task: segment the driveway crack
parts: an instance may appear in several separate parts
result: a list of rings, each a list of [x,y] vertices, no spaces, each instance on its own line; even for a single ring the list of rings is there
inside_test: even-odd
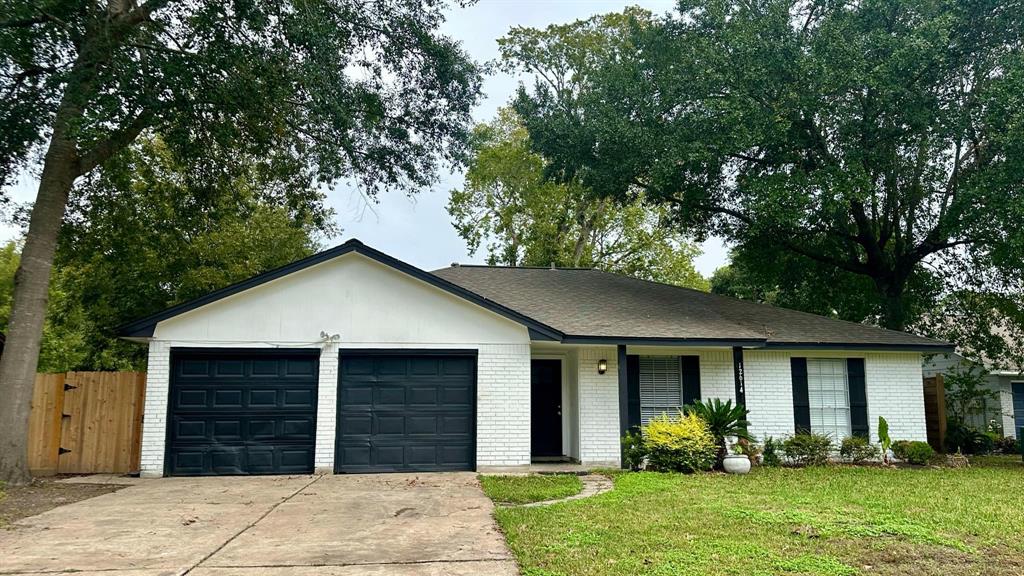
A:
[[[179,574],[185,576],[215,555],[236,539],[268,516],[280,506],[308,488],[313,484],[321,479],[324,475],[316,475],[310,481],[294,491],[283,499],[273,505],[257,518],[248,524],[194,564]]]

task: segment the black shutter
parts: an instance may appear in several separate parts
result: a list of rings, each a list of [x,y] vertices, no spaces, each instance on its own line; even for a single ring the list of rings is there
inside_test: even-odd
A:
[[[791,357],[792,384],[795,428],[796,433],[805,433],[811,431],[808,383],[807,362],[807,358]]]
[[[684,406],[688,406],[701,399],[701,392],[700,373],[699,356],[680,356],[682,382],[683,390],[683,402]]]
[[[864,359],[860,358],[848,358],[847,363],[848,389],[850,402],[851,416],[851,428],[853,436],[869,437],[869,426],[867,408],[865,370]]]
[[[639,355],[626,355],[627,364],[628,414],[627,424],[630,430],[641,427],[640,374]]]

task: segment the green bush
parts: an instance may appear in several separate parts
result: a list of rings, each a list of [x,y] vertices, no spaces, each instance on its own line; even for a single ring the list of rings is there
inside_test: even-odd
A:
[[[623,460],[623,465],[630,470],[636,471],[641,469],[646,453],[643,443],[643,438],[641,433],[635,430],[631,430],[621,437],[621,441]]]
[[[770,436],[766,436],[763,444],[761,462],[765,467],[778,467],[782,465],[781,450],[781,443]]]
[[[923,465],[927,464],[935,457],[936,453],[928,443],[921,441],[913,441],[907,443],[905,451],[905,460],[912,464],[919,465]]]
[[[907,460],[907,454],[908,448],[911,442],[907,440],[900,440],[892,443],[892,449],[893,455],[897,458],[901,460]]]
[[[945,443],[946,453],[962,452],[964,454],[979,455],[990,454],[993,450],[994,441],[989,435],[971,426],[958,423],[950,418],[947,424]]]
[[[878,458],[880,451],[877,445],[870,443],[867,438],[856,436],[852,436],[843,439],[840,448],[840,455],[846,460],[854,464],[858,464]]]
[[[787,458],[791,463],[802,466],[810,466],[823,465],[827,463],[833,449],[832,439],[827,435],[808,433],[800,433],[786,439],[783,443],[783,449]]]
[[[731,399],[724,402],[718,398],[713,398],[706,401],[697,401],[693,404],[686,407],[686,413],[694,414],[705,422],[716,443],[717,451],[715,467],[721,469],[727,450],[727,438],[732,437],[749,442],[753,439],[748,432],[750,424],[746,419],[748,412],[743,405],[733,405]]]
[[[650,421],[643,431],[643,444],[650,469],[662,471],[689,472],[710,470],[715,462],[717,450],[715,440],[704,421],[694,414],[684,415],[680,414],[678,418],[673,418],[663,415]]]

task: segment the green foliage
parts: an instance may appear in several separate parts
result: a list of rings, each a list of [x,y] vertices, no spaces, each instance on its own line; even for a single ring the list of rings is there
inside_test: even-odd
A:
[[[980,365],[958,365],[954,371],[945,374],[943,379],[949,419],[965,427],[969,416],[984,414],[986,403],[990,401],[998,401],[998,392],[987,388],[986,380],[987,374]]]
[[[840,448],[840,453],[841,457],[853,464],[860,464],[864,462],[873,460],[879,457],[880,451],[877,445],[870,443],[868,439],[860,436],[851,436],[843,439]]]
[[[695,270],[692,260],[700,254],[697,247],[684,241],[680,234],[659,225],[667,215],[666,207],[649,204],[641,193],[621,203],[595,197],[588,189],[576,183],[558,184],[544,180],[544,160],[530,149],[527,133],[511,110],[503,108],[493,122],[478,125],[473,132],[469,165],[462,188],[451,191],[448,209],[458,233],[466,240],[472,254],[484,246],[489,264],[505,265],[593,267],[643,278],[706,290],[708,282]]]
[[[888,463],[889,456],[889,452],[892,446],[892,441],[889,435],[889,429],[887,421],[884,417],[880,416],[879,415],[877,431],[881,447],[883,462]]]
[[[1017,455],[1021,454],[1021,444],[1019,439],[1009,436],[1005,436],[996,440],[994,444],[994,450],[1002,454],[1009,455]]]
[[[947,427],[945,439],[945,448],[947,453],[954,453],[958,452],[972,455],[992,453],[994,443],[992,437],[972,426],[950,419],[947,423]]]
[[[751,423],[745,419],[749,412],[743,405],[733,405],[731,398],[724,402],[719,398],[713,398],[706,401],[699,400],[684,409],[688,413],[695,414],[704,421],[715,440],[718,450],[716,461],[716,467],[721,467],[727,450],[727,438],[732,437],[748,441],[753,439],[748,430]]]
[[[914,465],[924,465],[929,463],[936,455],[935,451],[927,442],[919,441],[911,441],[906,444],[904,451],[903,449],[904,454],[901,458]]]
[[[645,451],[647,455],[649,468],[653,470],[679,472],[693,472],[710,470],[715,462],[717,448],[713,437],[704,421],[694,414],[680,414],[676,419],[664,414],[651,420],[643,430]]]
[[[813,4],[784,0],[757,2],[679,2],[677,13],[655,16],[636,10],[538,30],[515,29],[500,43],[506,65],[533,74],[536,82],[519,90],[513,104],[529,132],[532,148],[545,158],[547,175],[558,182],[577,181],[601,197],[624,198],[640,189],[651,202],[663,202],[672,209],[667,224],[697,237],[720,235],[736,246],[737,275],[719,282],[758,298],[850,319],[951,337],[1000,360],[1024,360],[1024,340],[1024,153],[1024,55],[1019,49],[1024,10],[1004,10],[999,3],[963,3],[908,0]]]
[[[827,464],[833,449],[833,440],[827,435],[808,433],[798,433],[786,439],[782,444],[784,453],[789,462],[799,466],[819,466]]]
[[[481,486],[485,494],[495,502],[510,504],[522,504],[568,497],[579,493],[582,488],[582,483],[578,476],[571,474],[532,474],[524,476],[505,476],[483,475],[479,477]]]
[[[159,140],[146,140],[111,160],[101,172],[76,187],[61,234],[51,284],[38,370],[42,371],[144,369],[145,348],[116,338],[117,326],[308,255],[317,248],[316,236],[332,232],[331,213],[322,207],[322,194],[301,181],[282,181],[253,167],[227,182],[205,182],[189,173]],[[7,325],[18,253],[11,243],[0,252],[0,330]]]
[[[908,452],[910,441],[906,440],[899,440],[892,443],[892,452],[895,457],[901,460],[906,460]]]
[[[623,435],[620,440],[622,449],[623,466],[627,469],[635,471],[640,470],[646,455],[642,433],[639,431],[630,431]]]
[[[781,453],[782,449],[781,442],[767,435],[763,443],[761,464],[767,467],[777,467],[781,466],[783,462]]]

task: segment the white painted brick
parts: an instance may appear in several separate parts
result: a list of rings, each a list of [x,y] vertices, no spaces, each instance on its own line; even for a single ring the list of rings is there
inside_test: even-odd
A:
[[[582,347],[578,353],[578,377],[580,436],[580,458],[583,464],[606,464],[618,466],[620,462],[620,434],[618,388],[618,372],[617,351],[616,347]],[[608,360],[607,372],[601,376],[597,371],[597,362],[602,359]]]

